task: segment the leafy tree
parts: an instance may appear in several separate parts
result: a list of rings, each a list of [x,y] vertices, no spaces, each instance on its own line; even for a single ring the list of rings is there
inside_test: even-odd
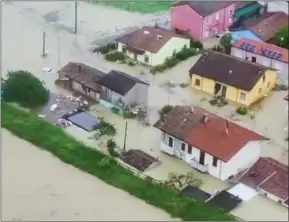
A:
[[[169,179],[164,183],[170,187],[177,189],[182,189],[188,186],[198,187],[202,184],[202,180],[198,178],[191,172],[185,174],[169,173]]]
[[[159,114],[161,118],[162,117],[170,112],[173,108],[173,106],[171,105],[165,105],[165,106],[160,109],[162,110],[159,110]]]
[[[224,49],[226,54],[230,54],[231,43],[233,39],[232,35],[230,34],[232,33],[227,33],[223,35],[220,40],[220,45],[223,46]]]
[[[289,32],[288,34],[289,30],[288,25],[287,25],[282,28],[276,33],[274,38],[273,41],[275,45],[288,49],[289,49]]]
[[[3,99],[8,102],[15,102],[24,107],[30,108],[34,108],[44,104],[48,102],[49,98],[49,91],[46,89],[41,81],[28,71],[18,70],[20,71],[11,71],[7,73],[8,78],[6,79],[2,89],[4,91],[3,95]]]

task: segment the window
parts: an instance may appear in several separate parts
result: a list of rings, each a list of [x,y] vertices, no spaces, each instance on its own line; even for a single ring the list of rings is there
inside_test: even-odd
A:
[[[232,22],[232,18],[229,18],[229,24],[233,23]]]
[[[245,100],[246,98],[246,94],[244,93],[240,93],[240,100]]]
[[[213,157],[213,166],[216,167],[217,167],[218,159],[219,158]]]
[[[256,57],[252,56],[252,62],[256,62]]]
[[[232,16],[233,14],[233,10],[230,10],[229,15]]]
[[[261,94],[262,90],[263,89],[259,88],[259,94]]]
[[[263,84],[266,80],[266,78],[264,74],[263,79]]]
[[[169,146],[172,147],[173,147],[173,138],[171,137],[169,137]]]
[[[245,60],[248,60],[250,58],[246,57]]]
[[[190,144],[188,147],[188,154],[192,154],[192,146]]]
[[[145,55],[144,61],[147,63],[149,62],[149,56]]]
[[[267,83],[267,88],[271,87],[270,86],[270,82]]]
[[[209,16],[206,21],[208,25],[210,22],[211,24],[211,18]]]
[[[200,79],[195,79],[195,86],[200,86]]]
[[[216,15],[216,19],[218,22],[219,18],[219,13],[217,13]]]
[[[185,152],[185,147],[186,147],[185,143],[181,143],[181,150]]]

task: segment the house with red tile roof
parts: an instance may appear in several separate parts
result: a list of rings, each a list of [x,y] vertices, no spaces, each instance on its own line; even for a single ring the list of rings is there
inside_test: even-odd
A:
[[[261,143],[268,139],[258,134],[221,117],[211,113],[199,107],[181,106],[175,106],[169,113],[158,120],[153,126],[157,128],[162,132],[162,138],[160,148],[163,152],[181,159],[189,164],[194,168],[204,173],[207,173],[224,181],[233,176],[246,169],[257,161],[260,156],[260,147]]]
[[[239,175],[238,181],[239,183],[254,189],[259,193],[267,197],[272,200],[280,203],[287,207],[288,207],[288,174],[289,174],[288,170],[288,166],[272,158],[268,157],[260,157],[258,161],[246,170]]]
[[[118,44],[118,51],[124,53],[129,57],[134,60],[147,65],[151,66],[155,66],[163,64],[167,58],[171,57],[175,53],[181,51],[185,47],[190,47],[190,38],[176,34],[173,32],[159,28],[146,26],[140,29],[124,35],[116,39],[116,41]]]
[[[241,38],[240,40],[233,42],[231,50],[231,55],[236,57],[263,65],[278,70],[277,74],[279,78],[284,80],[288,79],[288,72],[289,52],[287,49],[279,47],[275,45],[247,38]]]

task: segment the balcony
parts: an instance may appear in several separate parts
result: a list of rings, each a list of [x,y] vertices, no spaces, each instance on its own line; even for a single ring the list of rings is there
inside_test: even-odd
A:
[[[195,159],[197,158],[192,158],[190,162],[190,166],[200,171],[200,172],[204,173],[208,172],[208,165],[202,165]]]
[[[174,148],[169,146],[162,141],[161,144],[161,148],[160,146],[161,151],[162,151],[170,155],[174,156],[175,155],[174,152]]]

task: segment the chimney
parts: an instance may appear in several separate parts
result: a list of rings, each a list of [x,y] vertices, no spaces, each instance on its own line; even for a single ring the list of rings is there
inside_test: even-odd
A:
[[[163,38],[163,36],[159,35],[157,35],[157,40],[159,40]]]
[[[192,105],[190,109],[193,114],[194,112],[194,107]]]
[[[202,123],[205,124],[207,123],[208,119],[208,114],[203,114],[202,119]]]
[[[230,121],[226,120],[226,127],[225,131],[228,136],[229,133],[229,122]]]

